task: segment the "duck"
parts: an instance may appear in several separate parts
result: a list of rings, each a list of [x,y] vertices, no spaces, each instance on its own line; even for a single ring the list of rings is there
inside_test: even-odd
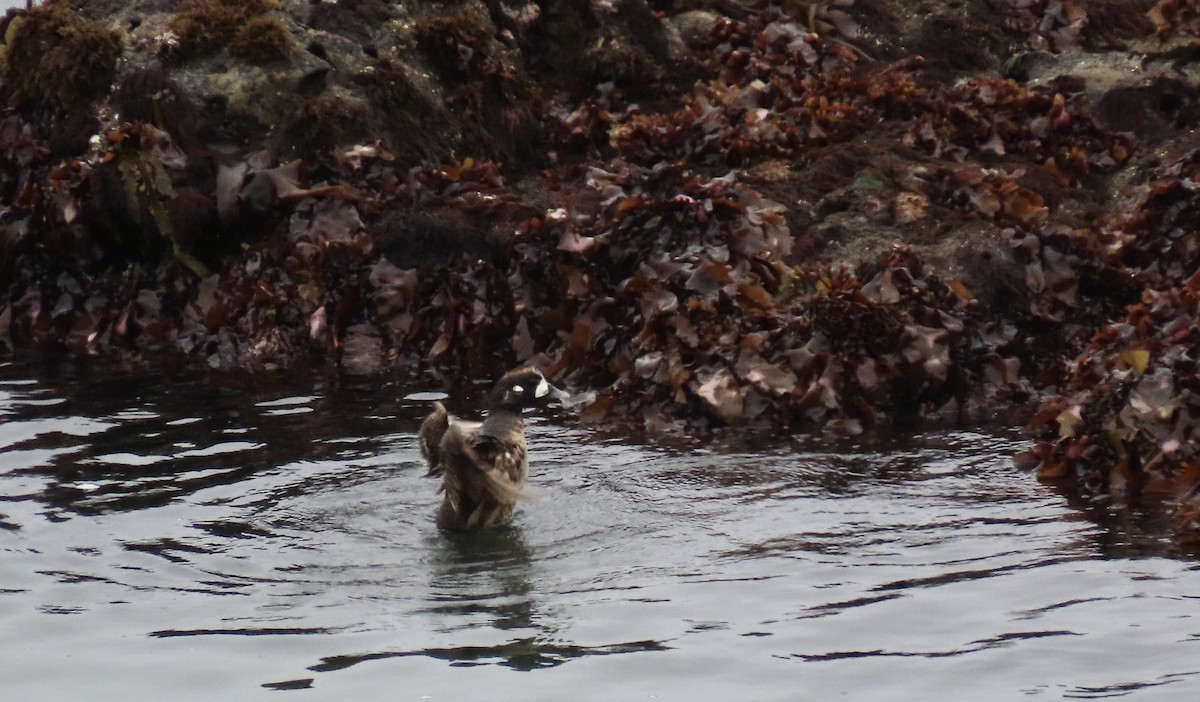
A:
[[[483,422],[465,421],[452,416],[441,402],[434,402],[433,409],[424,420],[419,431],[420,449],[428,464],[428,477],[441,477],[439,492],[444,495],[436,517],[437,526],[443,530],[461,531],[487,528],[510,523],[516,502],[532,496],[525,486],[529,472],[527,449],[522,414],[525,409],[553,399],[563,400],[567,394],[550,384],[540,370],[530,365],[507,372],[497,381],[489,397],[489,410]]]

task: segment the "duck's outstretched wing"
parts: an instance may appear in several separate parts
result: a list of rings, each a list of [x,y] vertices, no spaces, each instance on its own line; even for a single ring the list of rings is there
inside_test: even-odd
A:
[[[450,415],[442,403],[434,401],[432,412],[424,420],[419,431],[419,440],[421,452],[429,466],[428,476],[435,476],[441,474],[441,443],[450,422]]]

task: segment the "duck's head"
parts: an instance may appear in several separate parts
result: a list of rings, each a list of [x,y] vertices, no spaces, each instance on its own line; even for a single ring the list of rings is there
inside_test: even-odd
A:
[[[550,384],[539,370],[531,366],[516,369],[507,373],[498,380],[493,392],[493,406],[517,411],[554,400],[562,401],[569,397],[566,393]]]

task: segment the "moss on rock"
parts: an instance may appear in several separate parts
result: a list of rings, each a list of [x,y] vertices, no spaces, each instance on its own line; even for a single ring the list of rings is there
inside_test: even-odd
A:
[[[213,53],[231,42],[250,21],[277,6],[277,0],[185,0],[170,23],[170,29],[178,36],[178,54],[184,59]]]
[[[285,128],[285,138],[307,154],[319,154],[336,147],[345,145],[364,138],[369,134],[369,109],[366,102],[343,95],[327,94],[313,97],[302,103],[290,118]]]
[[[64,6],[53,4],[40,6],[14,18],[8,25],[0,55],[0,69],[8,89],[7,104],[21,109],[48,108],[61,112],[80,107],[108,92],[116,72],[117,62],[123,50],[119,34],[97,23],[84,19]]]
[[[263,64],[281,60],[287,57],[293,47],[292,37],[284,23],[276,18],[260,16],[250,19],[240,28],[230,44],[230,52],[235,56],[253,64]]]
[[[432,94],[427,86],[419,85],[405,67],[393,59],[383,58],[355,75],[354,83],[361,88],[373,110],[380,131],[398,157],[436,162],[443,158],[452,148],[459,136],[456,130],[456,121],[441,104],[430,99]]]

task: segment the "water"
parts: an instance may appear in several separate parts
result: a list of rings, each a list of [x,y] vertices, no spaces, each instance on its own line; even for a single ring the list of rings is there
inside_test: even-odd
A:
[[[5,635],[0,667],[4,699],[182,700],[636,700],[958,700],[1071,699],[1196,700],[1200,689],[1200,567],[1172,554],[1155,515],[1080,510],[1007,463],[1019,443],[1010,433],[938,432],[866,448],[785,442],[751,451],[734,447],[668,447],[601,438],[564,416],[532,419],[529,429],[537,501],[519,508],[513,528],[449,537],[433,528],[436,485],[424,476],[413,432],[437,388],[332,378],[196,378],[93,365],[34,365],[11,362],[0,368],[0,610]]]

